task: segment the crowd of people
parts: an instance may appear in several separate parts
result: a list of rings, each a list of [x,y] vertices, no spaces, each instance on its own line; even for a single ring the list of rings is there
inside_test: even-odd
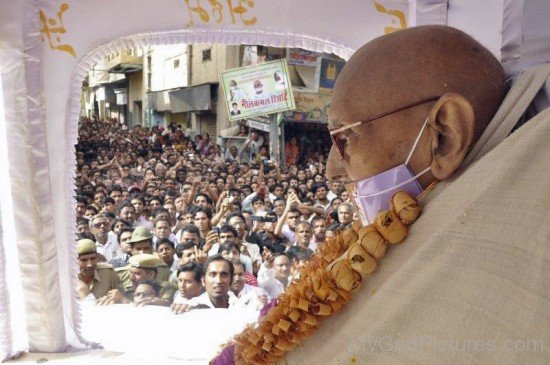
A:
[[[329,146],[307,138],[292,137],[291,144],[292,156],[283,165],[269,155],[268,134],[238,126],[238,134],[248,137],[241,147],[235,145],[219,146],[208,134],[192,135],[172,123],[166,128],[136,126],[130,130],[113,119],[82,118],[79,128],[79,140],[77,145],[76,204],[77,249],[79,270],[78,298],[101,305],[123,303],[169,306],[175,314],[198,308],[246,307],[258,310],[281,293],[289,283],[298,278],[299,269],[331,234],[350,225],[354,217],[354,207],[341,183],[326,180],[323,173]]]

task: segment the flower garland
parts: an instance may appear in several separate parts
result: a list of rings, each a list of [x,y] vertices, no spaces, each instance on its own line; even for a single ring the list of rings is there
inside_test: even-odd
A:
[[[420,213],[420,207],[417,200],[405,192],[401,191],[393,195],[390,204],[390,209],[379,213],[373,224],[363,227],[358,220],[348,229],[341,232],[321,245],[313,259],[300,270],[300,280],[291,284],[278,298],[278,304],[271,308],[256,326],[251,325],[233,339],[234,347],[226,347],[220,356],[211,363],[230,363],[228,357],[236,364],[265,364],[277,362],[287,352],[291,350],[316,331],[324,319],[341,310],[352,297],[351,291],[359,287],[364,277],[368,277],[376,268],[379,262],[385,255],[388,245],[402,242],[408,232],[407,226],[413,223]]]

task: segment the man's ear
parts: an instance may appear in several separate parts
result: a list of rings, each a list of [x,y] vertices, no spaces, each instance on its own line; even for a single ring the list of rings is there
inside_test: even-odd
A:
[[[206,287],[205,282],[205,278],[203,275],[201,278],[201,283],[203,287]]]
[[[460,166],[472,142],[475,126],[475,116],[474,111],[469,101],[465,99],[461,94],[449,93],[442,96],[437,102],[431,110],[428,122],[431,128],[432,143],[431,148],[432,155],[431,172],[437,179],[442,180],[449,178]]]

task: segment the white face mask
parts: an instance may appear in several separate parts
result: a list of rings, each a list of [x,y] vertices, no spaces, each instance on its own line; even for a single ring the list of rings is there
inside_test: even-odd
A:
[[[427,117],[410,151],[405,163],[371,177],[355,182],[348,184],[346,187],[354,199],[359,209],[359,214],[361,218],[363,225],[367,225],[373,223],[376,216],[379,212],[389,209],[389,203],[392,196],[399,191],[405,191],[413,196],[417,196],[422,192],[422,188],[416,179],[431,169],[428,167],[415,176],[411,172],[407,166],[427,124],[428,120]]]

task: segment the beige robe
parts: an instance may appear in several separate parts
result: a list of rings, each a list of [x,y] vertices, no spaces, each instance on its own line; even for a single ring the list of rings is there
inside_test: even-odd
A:
[[[392,246],[374,274],[354,293],[354,297],[342,312],[323,322],[318,332],[285,356],[289,364],[427,364],[475,363],[481,364],[550,364],[550,109],[546,109],[483,156],[483,145],[491,145],[494,141],[481,140],[481,147],[476,146],[477,159],[451,181],[442,182],[426,197],[424,211],[402,244]],[[503,107],[496,117],[507,123],[505,114],[519,114],[514,108],[521,102],[528,103],[520,100],[525,90],[515,88]]]

